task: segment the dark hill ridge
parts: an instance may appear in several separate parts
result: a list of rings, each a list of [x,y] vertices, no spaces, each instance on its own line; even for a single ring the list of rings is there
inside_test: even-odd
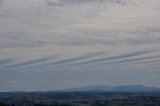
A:
[[[136,105],[125,105],[128,106],[160,106],[158,105],[160,102],[160,94],[155,93],[157,94],[138,93],[115,93],[109,92],[111,93],[101,92],[29,92],[25,93],[19,94],[13,96],[1,98],[0,101],[0,103],[10,104],[15,104],[15,106],[38,106],[35,104],[45,104],[39,106],[58,106],[56,105],[51,105],[54,104],[62,104],[66,103],[69,104],[75,103],[73,104],[75,105],[70,105],[73,106],[94,106],[90,104],[95,104],[95,106],[101,106],[99,103],[101,104],[104,101],[112,103],[116,105],[103,105],[106,106],[122,106],[118,104],[123,104],[121,103],[126,102],[126,104],[131,103],[135,103],[136,101]],[[142,104],[137,105],[139,102],[144,104],[145,103],[151,103],[157,104],[156,105],[140,105]],[[89,104],[87,105],[79,105],[82,103]],[[63,106],[65,105],[61,105],[59,106]],[[96,105],[97,104],[99,105]]]
[[[123,106],[152,106],[153,103],[155,104],[153,106],[159,106],[160,102],[160,89],[155,87],[148,87],[141,85],[134,85],[118,86],[114,86],[96,85],[98,86],[83,87],[79,88],[67,89],[56,91],[47,91],[27,92],[1,92],[0,95],[0,103],[10,104],[15,104],[15,106],[37,106],[37,104],[45,104],[39,106],[58,106],[53,104],[59,103],[63,105],[59,105],[61,106],[65,106],[63,104],[66,103],[70,105],[71,106],[80,106],[102,106],[99,104],[105,104],[104,106],[122,106],[118,104],[126,103],[124,104],[127,104]],[[147,105],[143,105],[141,104],[146,104],[147,102]],[[87,105],[86,104],[84,105],[83,103],[87,103]],[[108,104],[108,103],[112,103],[109,105]],[[82,103],[83,105],[79,105]],[[112,104],[115,104],[116,105],[112,105]]]
[[[130,102],[130,100],[127,98],[132,98],[131,101],[133,102],[137,102],[138,104],[140,99],[141,100],[139,97],[143,96],[144,98],[149,97],[149,99],[159,98],[158,99],[158,104],[159,102],[160,92],[160,88],[152,87],[148,87],[141,85],[135,85],[117,86],[98,85],[96,86],[85,87],[77,88],[67,89],[55,91],[46,91],[28,92],[1,92],[0,95],[0,103],[12,104],[16,104],[16,106],[33,106],[38,103],[49,105],[48,106],[57,102],[60,103],[68,102],[67,103],[77,102],[80,103],[81,101],[85,101],[89,103],[93,102],[98,103],[97,101],[116,100],[116,104],[117,102],[119,103],[123,99]],[[135,99],[131,97],[135,97],[137,99]],[[115,99],[119,99],[118,101]],[[134,106],[138,106],[137,104]],[[114,106],[118,106],[120,105],[116,105]],[[115,101],[110,101],[113,102]]]

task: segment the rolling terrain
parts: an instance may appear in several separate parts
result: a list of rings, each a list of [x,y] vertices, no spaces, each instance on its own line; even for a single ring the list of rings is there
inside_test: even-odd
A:
[[[141,85],[136,85],[120,86],[114,87],[108,86],[104,86],[100,85],[102,86],[97,86],[85,87],[69,89],[57,91],[47,91],[27,92],[1,92],[0,95],[0,103],[5,103],[0,105],[1,106],[5,106],[4,104],[19,106],[68,106],[159,106],[160,104],[160,92],[159,88],[150,87],[146,87]]]

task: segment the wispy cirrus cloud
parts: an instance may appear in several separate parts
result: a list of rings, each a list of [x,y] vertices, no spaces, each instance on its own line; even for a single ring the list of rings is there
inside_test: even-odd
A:
[[[8,66],[6,67],[11,68],[16,67],[27,66],[41,63],[45,62],[49,60],[54,60],[56,58],[52,57],[47,57],[45,58],[40,58],[31,60],[21,63]]]
[[[93,80],[91,74],[94,70],[94,77],[96,77],[102,81],[101,76],[106,75],[106,76],[117,72],[123,68],[126,76],[130,74],[128,70],[132,70],[131,74],[141,76],[139,81],[146,81],[144,72],[149,74],[149,72],[145,70],[154,70],[155,73],[158,73],[159,66],[160,34],[160,6],[160,0],[0,0],[0,67],[1,77],[0,83],[4,83],[4,76],[10,76],[11,81],[18,78],[14,76],[22,76],[25,78],[20,72],[29,73],[34,73],[33,75],[40,81],[47,78],[47,80],[49,75],[51,79],[46,82],[48,83],[52,83],[48,81],[56,81],[61,74],[64,78],[62,82],[70,79],[73,72],[82,73],[80,74],[75,74],[75,76],[81,75],[80,78],[87,77],[85,82]],[[47,73],[54,71],[55,75],[53,79],[48,73],[43,79],[39,71]],[[104,80],[109,80],[113,80],[107,82],[116,82],[123,83],[126,81],[119,82],[109,76],[110,79],[108,79],[104,76]],[[134,69],[141,70],[141,74],[135,73]],[[106,72],[112,69],[113,73]],[[101,73],[99,71],[108,70],[105,72]],[[152,85],[148,82],[146,82],[147,85]],[[84,72],[88,72],[88,74],[84,74]],[[128,81],[128,83],[132,83],[132,81]],[[114,65],[117,67],[110,67]],[[64,74],[60,72],[67,72]],[[143,64],[143,68],[140,64]],[[123,76],[119,74],[117,75]],[[15,71],[8,71],[13,70]]]
[[[3,65],[4,65],[12,61],[12,59],[0,59],[0,66]]]
[[[139,59],[140,60],[149,58],[147,57],[149,56],[145,57],[139,57],[153,52],[152,50],[146,50],[148,51],[144,50],[142,51],[138,51],[124,54],[112,56],[99,58],[97,59],[90,60],[77,63],[73,64],[76,65],[83,65],[94,64],[99,63],[97,64],[106,63],[110,63],[110,62],[113,64],[117,62],[112,62],[113,61],[117,61],[115,60],[119,61],[116,63],[122,63],[123,62],[128,63],[130,61],[138,60]],[[152,57],[150,58],[154,58],[156,56]],[[157,58],[157,55],[156,57]]]
[[[67,59],[61,59],[61,60],[50,63],[43,64],[39,66],[44,66],[57,65],[61,65],[69,63],[72,63],[83,60],[87,60],[87,59],[91,58],[105,54],[105,52],[100,52],[96,53],[90,53],[82,56],[74,57]]]

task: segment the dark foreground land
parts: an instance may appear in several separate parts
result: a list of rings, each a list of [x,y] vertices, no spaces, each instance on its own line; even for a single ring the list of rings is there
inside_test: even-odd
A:
[[[160,106],[160,93],[155,93],[157,92],[151,93],[127,93],[105,92],[10,92],[6,93],[0,93],[0,106]]]

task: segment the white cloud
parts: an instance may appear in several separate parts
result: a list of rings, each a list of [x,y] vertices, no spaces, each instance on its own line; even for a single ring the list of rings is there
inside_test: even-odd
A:
[[[16,81],[12,80],[14,81],[9,81],[8,84],[16,84],[18,82]]]
[[[156,75],[152,75],[152,76],[149,77],[151,78],[160,78],[160,76]]]
[[[44,79],[43,82],[47,82],[48,80],[49,79]]]

